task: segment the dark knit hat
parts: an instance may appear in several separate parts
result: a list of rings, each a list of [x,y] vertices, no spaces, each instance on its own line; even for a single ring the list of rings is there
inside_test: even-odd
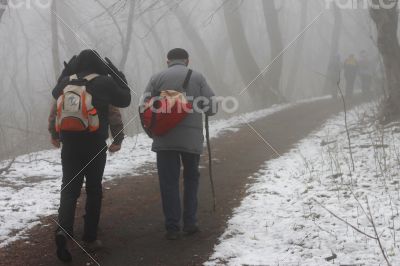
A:
[[[171,50],[170,50],[167,55],[167,59],[170,60],[182,60],[189,59],[189,55],[187,51],[181,48],[175,48]]]
[[[84,50],[78,55],[77,60],[77,73],[87,72],[90,73],[96,73],[102,75],[106,75],[108,74],[108,70],[106,65],[97,52],[93,50],[89,49],[85,50]]]

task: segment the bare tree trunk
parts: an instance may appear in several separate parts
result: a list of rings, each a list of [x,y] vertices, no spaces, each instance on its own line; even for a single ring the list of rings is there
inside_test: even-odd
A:
[[[156,73],[158,71],[157,66],[156,60],[154,58],[154,53],[151,53],[149,50],[149,49],[144,41],[141,41],[141,44],[144,50],[147,57],[150,61],[151,65],[151,71],[152,73]]]
[[[230,66],[227,61],[230,51],[230,50],[225,48],[229,45],[229,42],[228,37],[222,39],[217,43],[212,51],[213,51],[213,57],[218,59],[215,65],[218,69],[220,74],[220,76],[223,80],[228,71]],[[224,82],[228,82],[225,79]],[[233,83],[228,83],[231,84]]]
[[[181,25],[184,32],[192,44],[195,49],[197,54],[202,61],[205,68],[210,81],[214,86],[218,87],[220,91],[224,91],[225,87],[221,79],[218,74],[219,72],[216,68],[208,49],[205,43],[192,23],[188,15],[178,7],[172,1],[168,0],[164,0],[164,1],[174,13],[176,17]]]
[[[64,48],[68,57],[72,57],[74,55],[78,54],[80,51],[80,46],[81,48],[80,42],[78,42],[77,38],[73,32],[67,27],[63,25],[59,28],[61,28],[62,34],[65,44]],[[76,25],[79,20],[79,19],[74,12],[66,2],[67,1],[62,1],[58,3],[58,10],[61,10],[63,15],[63,19],[68,25],[72,25],[74,24]]]
[[[276,9],[274,0],[260,0],[262,1],[265,20],[267,29],[269,36],[271,50],[270,53],[271,58],[273,59],[281,53],[284,48],[283,46],[282,35],[280,30],[280,26],[278,14],[278,10]],[[280,57],[273,65],[267,75],[269,84],[272,89],[276,91],[280,91],[280,85],[282,73],[282,69],[283,61]]]
[[[8,152],[7,143],[8,145],[6,134],[2,125],[0,123],[0,156],[0,160],[3,160],[7,158],[9,154]]]
[[[151,16],[149,16],[150,19],[149,23],[143,19],[142,22],[145,27],[149,30],[150,30],[151,35],[157,48],[158,52],[156,55],[158,57],[157,60],[157,68],[161,69],[161,67],[165,66],[166,62],[166,53],[164,48],[163,43],[160,37],[155,30],[156,29],[151,29],[151,25],[154,23],[151,18]]]
[[[293,96],[296,91],[297,91],[298,85],[297,86],[294,84],[298,81],[298,77],[299,63],[302,62],[303,55],[304,37],[303,37],[298,40],[298,42],[295,47],[294,54],[293,65],[292,63],[291,69],[289,73],[288,81],[286,89],[286,96]],[[307,16],[308,2],[307,0],[305,1],[300,1],[301,7],[300,29],[301,30],[303,30],[306,26],[307,20]]]
[[[53,0],[51,6],[51,24],[52,44],[52,56],[54,72],[55,76],[56,81],[61,72],[59,48],[58,27],[57,8],[57,0]]]
[[[1,20],[3,15],[5,11],[8,4],[8,0],[0,0],[0,22]]]
[[[129,3],[129,12],[127,24],[127,29],[125,41],[124,41],[122,49],[122,55],[121,60],[119,65],[121,70],[124,71],[130,49],[132,37],[133,29],[133,23],[134,15],[136,0],[130,0]]]
[[[257,106],[265,105],[267,106],[274,103],[277,98],[268,88],[263,75],[259,76],[258,80],[254,80],[261,72],[261,71],[254,57],[251,52],[249,45],[246,39],[245,32],[239,12],[234,12],[240,5],[239,0],[233,0],[223,5],[223,11],[228,34],[232,47],[235,62],[242,80],[245,85],[252,84],[251,86],[247,88],[247,91]]]
[[[331,38],[330,47],[329,60],[326,73],[326,77],[324,87],[324,92],[331,93],[330,88],[332,85],[332,78],[335,80],[341,78],[339,77],[333,77],[334,73],[329,73],[331,69],[330,68],[334,63],[335,60],[337,60],[336,58],[339,53],[339,46],[341,37],[342,27],[342,23],[343,17],[342,19],[342,14],[339,8],[336,4],[333,4],[334,19],[334,23]],[[336,89],[336,84],[333,84],[335,87],[335,91]],[[340,71],[339,74],[340,76]]]
[[[104,10],[108,15],[111,19],[118,32],[118,34],[120,37],[121,50],[123,47],[124,42],[125,44],[125,37],[120,26],[118,21],[117,20],[115,16],[110,9],[111,8],[106,6],[99,0],[95,0]]]
[[[29,38],[25,29],[25,27],[22,19],[19,13],[17,12],[16,11],[16,16],[21,28],[21,32],[23,36],[24,40],[25,50],[26,54],[25,55],[25,65],[24,63],[25,71],[25,86],[28,91],[29,89],[28,96],[28,97],[32,98],[32,86],[29,86],[30,82],[31,82],[30,75],[30,51]],[[32,99],[29,101],[32,102]]]
[[[13,53],[15,63],[13,73],[11,77],[11,85],[14,90],[16,97],[20,104],[21,109],[25,117],[25,125],[24,130],[28,131],[30,127],[30,112],[24,101],[23,97],[23,93],[20,92],[20,87],[18,83],[18,80],[19,68],[17,64],[18,60],[18,56],[16,52]],[[24,142],[20,142],[23,143],[27,151],[28,148],[32,143],[33,142],[29,142],[29,133],[25,132],[24,136],[25,136]],[[21,119],[16,119],[16,118],[12,121],[21,121]]]
[[[388,89],[388,97],[382,104],[382,108],[380,116],[381,121],[385,123],[392,121],[400,117],[400,48],[397,35],[398,23],[398,0],[374,0],[371,2],[377,6],[382,1],[388,6],[393,3],[392,8],[370,8],[370,15],[376,25],[377,31],[377,42],[378,48],[383,60]]]

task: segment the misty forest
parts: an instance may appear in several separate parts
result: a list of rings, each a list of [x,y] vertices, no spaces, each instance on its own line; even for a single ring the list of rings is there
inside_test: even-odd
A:
[[[399,19],[400,3],[396,0],[15,0],[0,0],[0,214],[0,265],[193,265],[400,265],[400,66]]]

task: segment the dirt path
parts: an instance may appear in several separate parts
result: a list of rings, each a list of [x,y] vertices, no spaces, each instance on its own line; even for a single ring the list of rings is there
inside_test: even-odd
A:
[[[247,178],[259,169],[263,162],[277,156],[249,127],[243,126],[238,132],[226,134],[212,143],[215,161],[214,166],[215,183],[217,194],[217,211],[213,213],[207,170],[206,156],[203,156],[202,178],[199,196],[199,223],[203,232],[191,237],[184,237],[178,241],[170,241],[164,240],[163,216],[161,210],[158,181],[156,173],[135,177],[116,180],[105,185],[111,189],[105,190],[104,203],[102,213],[100,236],[107,248],[92,256],[102,265],[118,266],[131,265],[199,265],[208,259],[219,236],[223,233],[226,221],[245,194],[246,185],[251,181]],[[341,103],[328,100],[322,100],[317,102],[303,104],[274,114],[251,124],[266,139],[281,153],[288,151],[293,145],[314,130],[333,114],[341,110]],[[54,254],[53,237],[54,224],[50,217],[43,220],[48,226],[40,226],[31,231],[29,242],[18,241],[6,248],[0,250],[0,265],[64,265],[58,262]],[[97,265],[89,257],[75,245],[72,250],[74,258],[72,265]],[[82,234],[82,200],[77,214],[76,231],[77,238]]]

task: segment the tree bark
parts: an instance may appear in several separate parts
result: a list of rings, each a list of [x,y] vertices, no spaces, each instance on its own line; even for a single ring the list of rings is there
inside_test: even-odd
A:
[[[5,11],[7,6],[8,6],[8,0],[0,0],[0,23],[2,18],[2,17]]]
[[[185,34],[189,40],[192,44],[199,58],[201,58],[203,64],[210,81],[210,83],[216,87],[222,92],[225,88],[225,87],[221,79],[218,74],[219,72],[216,68],[208,49],[205,43],[192,23],[189,17],[183,10],[176,6],[176,4],[169,0],[163,0],[173,12],[181,26]]]
[[[122,55],[121,60],[119,65],[121,70],[124,71],[129,53],[131,44],[133,29],[133,25],[134,15],[136,0],[130,0],[129,3],[129,11],[127,25],[126,37],[125,37],[122,49]]]
[[[298,40],[298,42],[295,47],[294,54],[294,60],[289,74],[288,81],[286,89],[286,96],[293,96],[293,94],[297,91],[298,85],[297,87],[295,83],[299,80],[297,80],[298,74],[299,64],[302,60],[303,55],[304,37],[303,37]],[[301,7],[300,29],[301,30],[303,30],[306,26],[307,20],[307,16],[308,2],[307,0],[305,1],[300,1]]]
[[[64,47],[67,57],[68,58],[69,58],[79,53],[81,45],[76,36],[69,28],[64,25],[63,24],[60,28],[63,36],[64,44],[63,49]],[[63,20],[69,25],[73,25],[74,24],[76,25],[79,20],[79,19],[71,8],[66,2],[67,1],[62,1],[58,3],[58,8],[62,13]]]
[[[396,4],[390,8],[376,8],[370,7],[370,15],[373,21],[375,22],[377,30],[377,45],[383,60],[388,90],[388,96],[382,103],[380,117],[381,122],[387,123],[396,119],[400,118],[400,48],[397,35],[398,23],[398,0],[373,0],[372,2],[375,6],[379,5],[380,1],[388,5],[392,2]]]
[[[110,8],[111,7],[108,7],[99,0],[95,0],[104,10],[108,15],[111,19],[114,25],[118,32],[118,34],[120,37],[120,42],[121,48],[122,50],[125,42],[125,37],[120,26],[118,21],[114,14],[112,12]]]
[[[223,5],[223,12],[228,34],[232,48],[234,59],[243,83],[247,86],[252,83],[252,85],[246,90],[257,106],[265,105],[266,106],[273,104],[277,99],[276,95],[273,94],[268,87],[263,75],[261,75],[257,80],[253,81],[261,72],[261,71],[254,57],[251,52],[249,45],[246,39],[245,32],[239,12],[234,12],[234,9],[240,6],[239,0],[232,0]]]
[[[332,80],[330,80],[332,73],[329,73],[330,67],[334,63],[335,59],[339,53],[339,46],[341,37],[342,27],[342,20],[343,22],[342,14],[338,6],[337,6],[335,2],[332,6],[333,6],[334,18],[334,23],[331,37],[330,46],[329,60],[326,72],[326,77],[324,87],[324,92],[331,93],[329,87],[331,86]],[[338,79],[341,77],[337,77],[334,79]]]
[[[16,16],[21,28],[21,32],[24,39],[25,51],[26,52],[25,57],[25,65],[24,63],[25,71],[25,86],[28,91],[29,89],[29,93],[26,95],[31,98],[32,96],[32,86],[29,86],[30,80],[30,58],[31,54],[30,51],[29,38],[27,33],[25,29],[25,26],[21,17],[19,13],[17,12],[16,11]]]
[[[56,15],[57,13],[57,0],[53,0],[51,6],[51,24],[52,44],[52,54],[53,66],[55,77],[56,81],[61,73],[61,67],[59,49],[58,27],[58,20]]]
[[[271,59],[274,59],[284,49],[282,39],[282,35],[280,30],[280,26],[278,14],[278,10],[276,8],[274,0],[260,0],[262,1],[265,20],[270,42],[271,49],[270,54]],[[281,80],[283,63],[282,56],[271,66],[271,70],[269,71],[267,76],[270,87],[275,91],[279,91],[280,89]]]
[[[151,29],[151,25],[153,25],[154,21],[152,21],[151,16],[149,16],[150,20],[148,23],[145,19],[142,19],[142,22],[145,27],[149,30],[158,51],[159,52],[154,54],[157,58],[157,69],[161,69],[162,67],[166,65],[166,53],[164,48],[163,43],[160,37],[155,30],[156,29]]]

